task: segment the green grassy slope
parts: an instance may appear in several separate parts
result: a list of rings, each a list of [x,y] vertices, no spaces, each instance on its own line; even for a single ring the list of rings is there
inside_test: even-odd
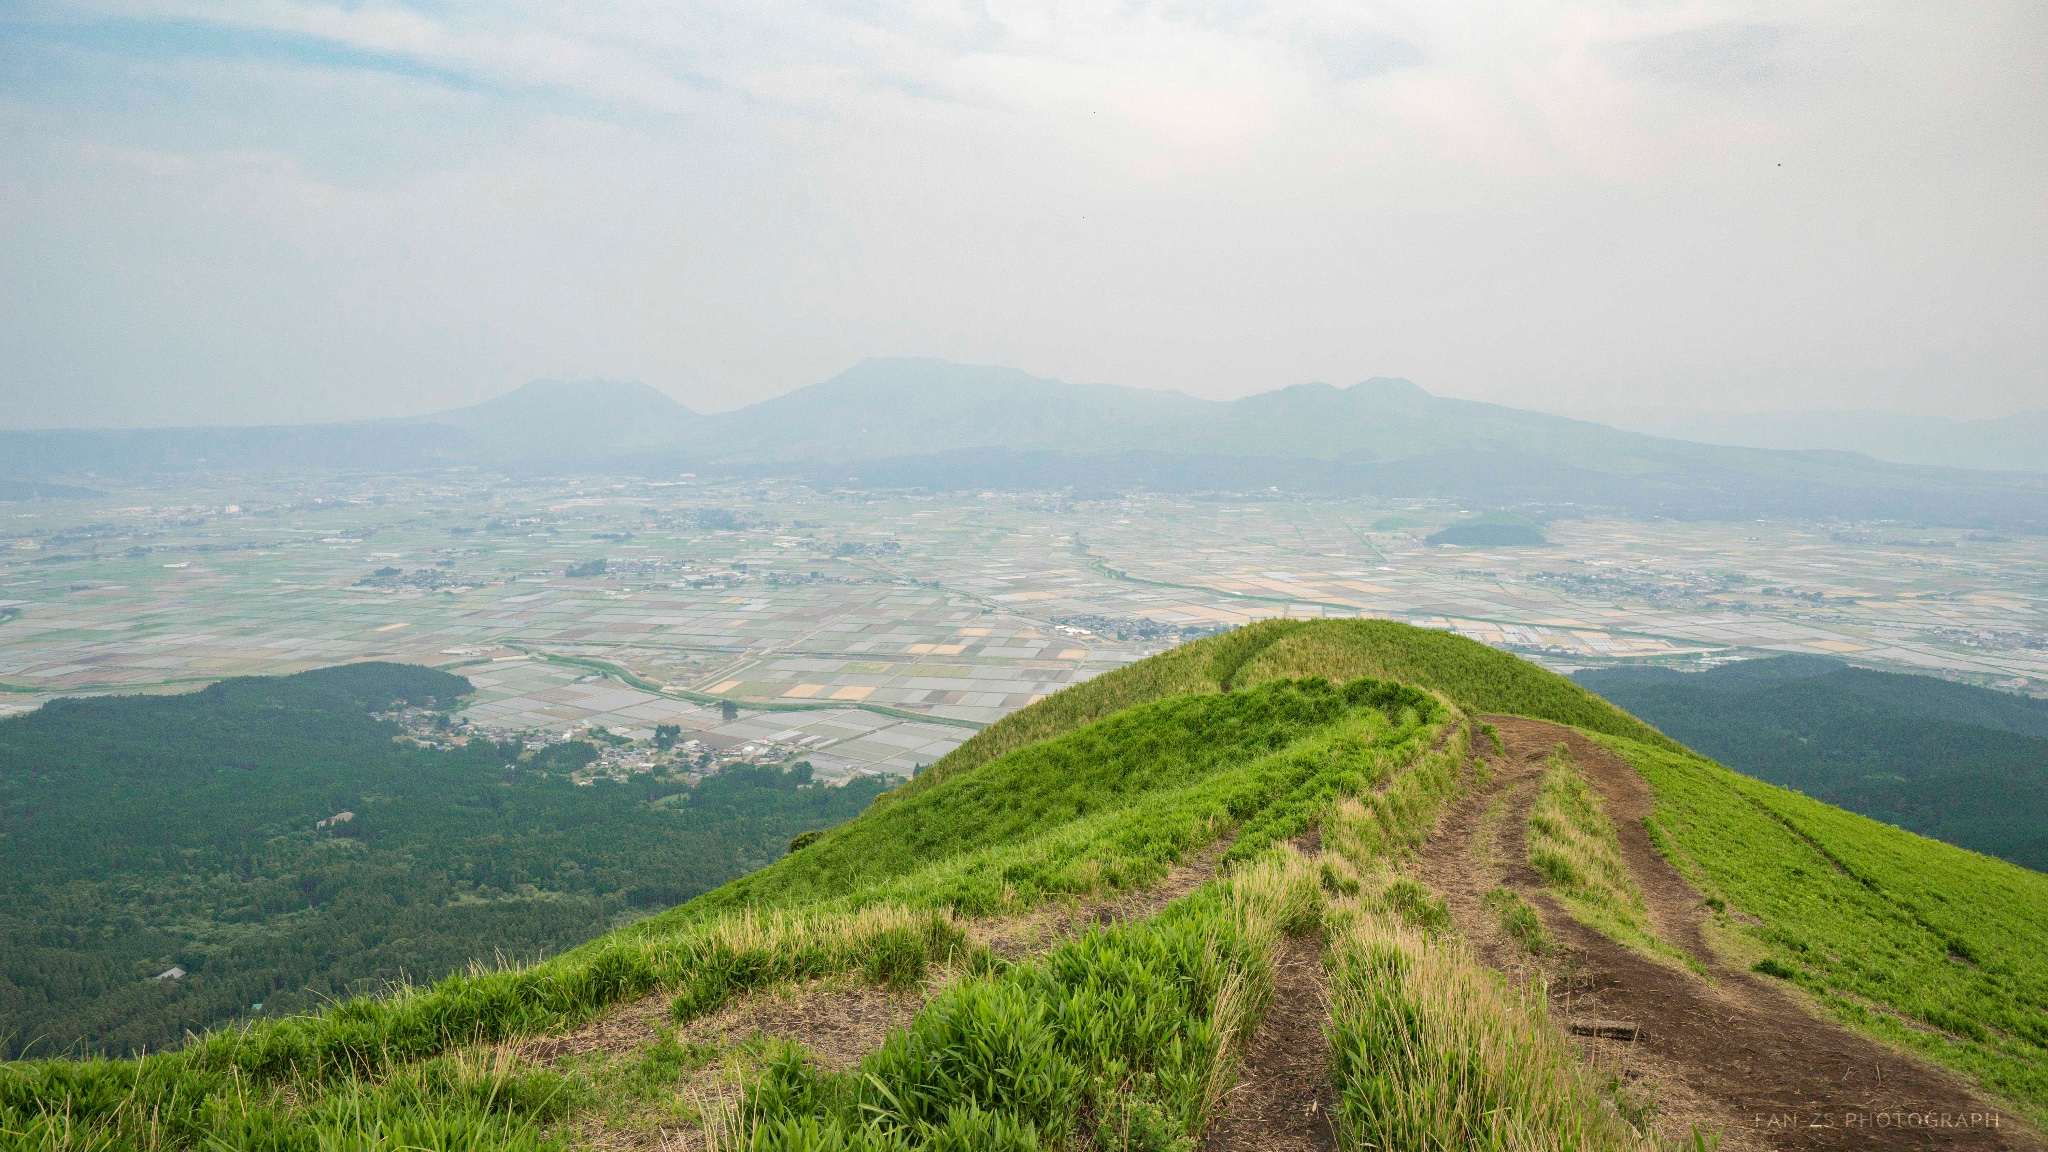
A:
[[[2048,870],[2048,702],[1921,676],[1858,669],[1823,657],[1783,657],[1743,662],[1692,675],[1661,668],[1618,668],[1577,673],[1573,680],[1641,716],[1690,746],[1742,772],[1927,836],[2040,870]]]
[[[1288,799],[1335,773],[1367,774],[1432,730],[1444,711],[1427,693],[1362,682],[1340,690],[1321,680],[1275,682],[1237,694],[1181,696],[1132,707],[1088,727],[1024,748],[972,772],[961,773],[827,833],[820,841],[677,912],[676,916],[702,916],[743,907],[811,906],[860,893],[870,900],[906,899],[977,915],[1048,892],[1144,882],[1225,826],[1248,820],[1262,825],[1289,808]],[[1017,848],[1049,832],[1079,824],[1086,840],[1063,845],[1046,867],[1027,867]],[[1264,840],[1300,830],[1297,823],[1265,833]],[[936,872],[931,867],[946,860],[957,866]]]
[[[1225,691],[1238,667],[1262,649],[1305,626],[1305,621],[1265,620],[1187,644],[1072,686],[991,724],[891,794],[884,803],[898,803],[960,772],[965,772],[1030,744],[1071,731],[1129,707],[1174,696]]]
[[[2041,1118],[2048,896],[2035,875],[1853,817],[1706,763],[1569,681],[1460,638],[1381,622],[1272,622],[1196,643],[1072,689],[1014,715],[855,819],[755,874],[537,966],[450,978],[432,988],[219,1034],[147,1060],[0,1066],[0,1131],[28,1146],[97,1148],[102,1137],[169,1148],[547,1148],[579,1131],[590,1083],[483,1057],[504,1039],[565,1030],[621,1001],[659,993],[677,1020],[693,1019],[744,990],[834,975],[909,986],[942,964],[951,978],[909,1025],[847,1072],[823,1073],[798,1050],[760,1050],[748,1103],[729,1119],[760,1150],[1033,1148],[1192,1149],[1233,1081],[1236,1055],[1272,994],[1276,950],[1289,932],[1328,931],[1340,1131],[1353,1146],[1650,1148],[1561,1042],[1542,997],[1504,988],[1443,933],[1443,905],[1392,869],[1478,774],[1468,712],[1521,713],[1589,729],[1640,767],[1658,796],[1653,834],[1706,891],[1763,927],[1724,924],[1843,1017],[1945,1061]],[[1094,928],[1038,957],[1012,962],[971,946],[960,916],[1017,912],[1046,901],[1147,883],[1202,846],[1234,833],[1221,875],[1148,920]],[[1305,860],[1286,840],[1316,823],[1324,854]]]
[[[883,807],[739,884],[535,966],[454,977],[410,994],[350,1001],[328,1012],[213,1034],[176,1052],[139,1061],[16,1064],[0,1075],[0,1121],[19,1126],[58,1110],[78,1121],[176,1145],[216,1137],[227,1127],[301,1124],[306,1109],[362,1082],[384,1083],[469,1045],[568,1027],[616,1002],[659,988],[674,990],[680,1014],[706,1012],[736,990],[866,966],[883,975],[949,954],[960,945],[954,909],[1019,908],[1049,896],[1149,880],[1188,850],[1236,827],[1246,852],[1298,831],[1339,796],[1360,792],[1437,744],[1453,716],[1427,693],[1368,681],[1343,688],[1314,680],[1160,701],[926,788],[910,801]],[[477,1132],[505,1121],[498,1112],[464,1112]]]
[[[1218,692],[1284,677],[1319,676],[1338,684],[1365,676],[1438,690],[1468,712],[1526,715],[1668,747],[1678,747],[1654,729],[1563,676],[1455,634],[1380,620],[1300,621],[1273,618],[1190,643],[1069,688],[992,724],[882,802],[896,803],[950,777],[1032,743],[1066,732],[1134,705],[1181,694]]]
[[[1657,799],[1652,835],[1702,891],[1725,902],[1723,926],[1748,938],[1764,953],[1758,970],[1796,982],[1843,1020],[1955,1068],[2014,1102],[2038,1124],[2048,1119],[2048,876],[1896,829],[1730,771],[1702,758],[1607,737],[1606,742],[1645,775]],[[1732,917],[1737,912],[1762,923],[1752,926]]]

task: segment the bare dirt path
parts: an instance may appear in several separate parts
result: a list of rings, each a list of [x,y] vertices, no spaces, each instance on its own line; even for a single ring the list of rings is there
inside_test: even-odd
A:
[[[1324,1028],[1328,1018],[1319,937],[1286,938],[1276,946],[1273,999],[1244,1053],[1237,1083],[1225,1094],[1221,1114],[1212,1121],[1204,1146],[1206,1152],[1332,1152],[1336,1147],[1332,1110],[1336,1098],[1329,1079],[1330,1051]]]
[[[1482,958],[1513,975],[1545,974],[1560,1017],[1635,1020],[1643,1029],[1637,1041],[1582,1040],[1590,1060],[1648,1089],[1667,1136],[1683,1138],[1693,1126],[1722,1129],[1724,1148],[2044,1150],[2037,1136],[1948,1073],[1816,1016],[1776,982],[1719,962],[1704,939],[1704,903],[1686,880],[1651,846],[1639,820],[1652,809],[1652,796],[1640,775],[1613,754],[1568,728],[1520,718],[1490,717],[1506,745],[1492,782],[1455,808],[1414,866],[1415,874],[1443,894],[1455,920]],[[1704,963],[1713,980],[1636,953],[1570,919],[1523,860],[1523,835],[1545,755],[1559,742],[1565,743],[1607,805],[1627,862],[1662,938]],[[1513,888],[1535,907],[1561,946],[1559,954],[1537,961],[1504,934],[1481,900],[1493,886]]]

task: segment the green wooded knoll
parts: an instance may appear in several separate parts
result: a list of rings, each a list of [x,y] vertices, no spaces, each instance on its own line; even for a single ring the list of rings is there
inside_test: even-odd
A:
[[[841,789],[809,787],[808,771],[738,769],[693,789],[677,781],[575,786],[561,774],[596,754],[588,745],[556,745],[538,757],[480,740],[448,752],[393,741],[398,729],[368,714],[398,704],[453,704],[469,687],[461,678],[419,667],[365,663],[282,677],[235,678],[187,695],[64,699],[0,725],[0,1045],[0,1055],[81,1050],[115,1053],[160,1049],[254,1011],[285,1015],[406,977],[430,980],[480,961],[527,960],[574,946],[631,917],[679,902],[776,859],[791,836],[855,815],[881,788],[871,781]],[[188,973],[182,980],[151,979],[176,964]],[[353,819],[318,828],[341,811]]]

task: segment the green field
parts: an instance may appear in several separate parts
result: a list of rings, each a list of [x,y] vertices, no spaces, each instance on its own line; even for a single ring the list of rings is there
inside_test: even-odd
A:
[[[15,1062],[0,1070],[0,1125],[15,1143],[54,1149],[136,1144],[183,1148],[539,1148],[576,1144],[598,1118],[718,1062],[750,1087],[744,1098],[664,1105],[750,1149],[1194,1149],[1215,1117],[1276,984],[1275,951],[1290,937],[1325,941],[1337,1130],[1344,1147],[1656,1149],[1615,1085],[1576,1060],[1539,993],[1503,984],[1452,936],[1443,902],[1398,869],[1497,752],[1473,715],[1516,713],[1579,726],[1641,769],[1657,795],[1652,837],[1723,908],[1721,932],[1850,1022],[1951,1065],[2037,1120],[2043,1114],[2048,892],[2038,875],[1849,815],[1706,763],[1569,681],[1459,637],[1374,622],[1268,623],[1196,642],[1065,691],[1002,721],[863,813],[751,875],[540,964],[454,976],[432,986],[226,1031],[144,1060]],[[568,1031],[621,1003],[653,996],[673,1029],[760,990],[819,980],[931,991],[921,1010],[850,1068],[828,1071],[782,1040],[713,1053],[683,1046],[673,1031],[625,1064],[542,1065],[506,1057],[502,1041]],[[1621,923],[1640,918],[1605,815],[1567,759],[1556,759],[1530,846],[1554,851],[1564,894]],[[988,923],[1143,887],[1228,838],[1217,875],[1150,916],[1089,927],[1020,956],[976,944]],[[1533,952],[1550,947],[1524,904],[1488,904]]]

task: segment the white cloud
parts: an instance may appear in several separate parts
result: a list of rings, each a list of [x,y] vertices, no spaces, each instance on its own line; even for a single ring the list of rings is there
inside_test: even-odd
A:
[[[2022,0],[1968,8],[1685,0],[1669,3],[878,3],[310,3],[299,0],[101,0],[40,10],[65,82],[12,85],[0,143],[0,305],[0,390],[22,422],[343,416],[459,403],[541,375],[640,376],[707,408],[739,403],[826,375],[861,355],[922,352],[1223,396],[1308,379],[1406,373],[1433,389],[1533,405],[1714,401],[1758,407],[1785,391],[1812,405],[1928,403],[1923,378],[1942,375],[1941,402],[2001,411],[2048,392],[2048,227],[2038,190],[2048,177],[2043,10]],[[109,48],[93,37],[109,21],[144,30]]]

